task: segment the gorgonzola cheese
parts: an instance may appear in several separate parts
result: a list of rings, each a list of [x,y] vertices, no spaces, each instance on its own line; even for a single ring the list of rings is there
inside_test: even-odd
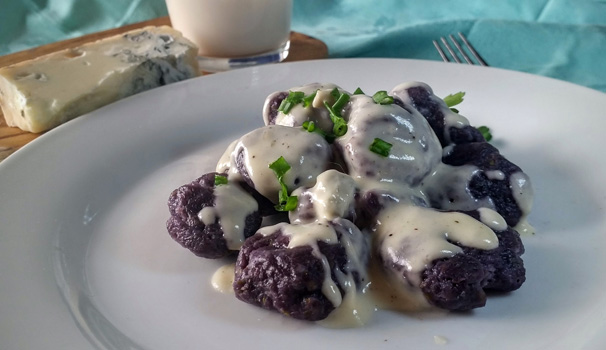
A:
[[[147,27],[71,49],[61,51],[0,69],[0,102],[7,124],[35,133],[46,131],[81,115],[128,96],[160,86],[187,79],[198,75],[197,47],[175,30],[166,26],[161,27]]]

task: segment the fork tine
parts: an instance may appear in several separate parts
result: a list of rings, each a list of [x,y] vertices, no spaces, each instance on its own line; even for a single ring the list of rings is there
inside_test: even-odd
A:
[[[479,63],[480,65],[484,66],[488,66],[488,65],[481,57],[473,47],[468,41],[464,35],[460,32],[458,34],[461,39],[472,54]]]
[[[452,43],[454,44],[458,51],[462,56],[468,64],[473,65],[473,62],[465,52],[459,44],[458,42],[453,35],[449,35],[449,37]]]
[[[444,45],[455,61],[455,62],[460,63],[462,63],[451,47],[448,43],[446,39],[447,38],[441,37],[441,40]]]
[[[449,58],[446,55],[439,44],[436,40],[433,40],[433,43],[434,45],[441,57],[444,62],[450,62]]]
[[[460,31],[458,35],[464,44],[466,48],[465,50],[460,44],[458,40],[452,35],[449,35],[448,37],[453,45],[455,46],[459,53],[455,53],[448,41],[444,36],[440,38],[442,45],[436,40],[432,40],[433,44],[444,62],[451,62],[451,59],[458,63],[462,63],[458,56],[463,57],[466,62],[471,65],[477,64],[468,56],[468,52],[472,54],[479,65],[488,66],[488,65],[475,49],[473,47],[466,38]],[[446,54],[442,47],[443,45],[449,53],[450,57]]]

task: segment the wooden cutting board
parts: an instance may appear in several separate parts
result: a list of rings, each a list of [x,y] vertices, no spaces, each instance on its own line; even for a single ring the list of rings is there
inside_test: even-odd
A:
[[[27,50],[3,56],[0,56],[0,67],[11,65],[20,62],[65,49],[79,46],[83,44],[123,33],[128,31],[147,26],[153,26],[170,25],[170,20],[167,16],[155,19],[87,35],[80,37],[53,43]],[[328,57],[328,50],[326,45],[321,41],[303,34],[296,32],[291,32],[291,45],[288,58],[284,62],[315,59],[319,59]],[[7,126],[1,111],[0,112],[0,162],[18,149],[30,142],[40,135],[27,132],[20,129]]]

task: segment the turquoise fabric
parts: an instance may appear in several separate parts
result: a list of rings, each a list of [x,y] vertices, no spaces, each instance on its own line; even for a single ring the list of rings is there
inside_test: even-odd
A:
[[[491,66],[543,75],[606,91],[606,0],[528,0],[512,1],[476,0],[295,0],[292,29],[318,38],[328,44],[330,57],[392,57],[441,60],[430,40],[462,31]],[[0,55],[47,43],[165,15],[166,8],[163,0],[0,0]]]

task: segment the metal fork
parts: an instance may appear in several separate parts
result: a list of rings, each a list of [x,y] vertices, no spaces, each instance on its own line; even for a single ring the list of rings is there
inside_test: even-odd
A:
[[[443,45],[450,54],[453,60],[458,63],[464,63],[460,60],[459,55],[467,62],[467,63],[471,65],[475,64],[473,60],[469,57],[465,50],[461,46],[455,37],[452,34],[448,36],[452,44],[457,48],[459,54],[458,56],[452,48],[448,41],[445,37],[441,37],[440,39]],[[460,39],[464,44],[468,51],[476,60],[478,64],[484,66],[489,66],[488,65],[477,52],[460,31],[458,35]],[[433,40],[433,44],[442,58],[444,62],[452,62],[445,53],[438,41]]]

